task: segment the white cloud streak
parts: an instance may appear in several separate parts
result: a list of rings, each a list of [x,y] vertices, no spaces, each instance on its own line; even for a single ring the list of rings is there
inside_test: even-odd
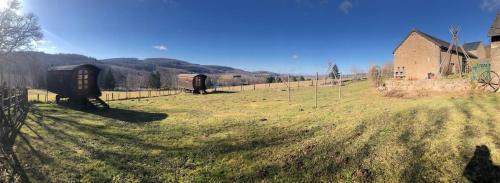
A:
[[[153,47],[153,48],[158,50],[161,51],[167,51],[168,49],[166,46],[162,45],[156,45],[154,46]]]
[[[495,11],[499,9],[500,7],[500,0],[482,0],[480,6],[481,9],[485,11]]]
[[[352,4],[351,0],[343,0],[339,5],[339,10],[346,14],[348,14],[353,7],[353,2]]]

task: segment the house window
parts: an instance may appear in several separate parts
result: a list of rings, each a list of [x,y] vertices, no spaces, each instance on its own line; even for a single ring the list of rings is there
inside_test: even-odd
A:
[[[88,71],[86,70],[79,70],[77,74],[78,90],[84,90],[88,89]]]

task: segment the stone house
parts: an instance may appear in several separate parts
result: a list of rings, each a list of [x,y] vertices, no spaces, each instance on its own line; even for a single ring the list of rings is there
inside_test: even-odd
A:
[[[491,70],[500,73],[500,12],[498,12],[492,26],[491,27],[489,32],[488,35],[491,39],[490,58]]]
[[[450,56],[447,52],[450,43],[416,30],[412,30],[408,35],[398,46],[393,52],[394,58],[394,78],[399,79],[417,80],[420,79],[430,79],[439,77],[441,63],[447,64]],[[462,70],[466,71],[467,65],[465,57],[463,52],[460,49],[457,54],[456,50],[451,53],[453,55],[446,73],[456,73],[459,71],[460,61],[462,64]],[[469,57],[476,59],[475,55],[468,53]]]
[[[490,59],[491,57],[491,45],[487,45],[486,47],[485,45],[486,54],[486,58]]]
[[[476,42],[473,42],[464,44],[463,47],[465,50],[466,51],[476,56],[479,60],[486,59],[488,58],[488,53],[487,46],[486,46],[480,41]]]

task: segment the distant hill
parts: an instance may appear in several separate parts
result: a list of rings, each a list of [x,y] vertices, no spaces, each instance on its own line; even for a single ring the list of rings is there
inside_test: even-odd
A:
[[[224,66],[212,65],[205,65],[195,64],[184,61],[174,59],[164,58],[150,58],[142,60],[135,58],[114,58],[110,59],[105,59],[100,61],[106,64],[119,66],[152,72],[153,71],[159,69],[170,69],[182,72],[191,73],[216,74],[232,73],[243,74],[251,74],[251,72]]]
[[[224,77],[224,84],[259,83],[265,82],[265,79],[270,76],[278,76],[279,74],[265,71],[251,72],[226,66],[194,64],[186,61],[166,58],[148,58],[143,60],[135,58],[114,58],[101,60],[82,55],[74,54],[50,54],[39,52],[17,52],[9,55],[0,60],[2,67],[0,71],[3,75],[4,81],[9,76],[19,76],[9,78],[22,78],[21,81],[13,81],[13,83],[21,83],[33,87],[44,87],[46,71],[50,67],[63,65],[86,64],[94,64],[103,69],[103,75],[108,72],[112,72],[119,88],[137,88],[146,87],[149,75],[155,71],[160,72],[162,81],[164,87],[172,87],[175,80],[176,75],[180,73],[194,73],[207,74],[213,82],[218,82]],[[239,75],[238,79],[232,79],[231,75]]]

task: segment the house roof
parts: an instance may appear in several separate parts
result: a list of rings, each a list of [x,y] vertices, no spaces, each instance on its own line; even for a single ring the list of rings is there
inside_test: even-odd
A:
[[[441,49],[448,50],[450,43],[425,33],[414,29],[408,35],[396,48],[393,52],[394,54],[399,48],[408,38],[412,33],[416,33],[420,35],[431,42],[440,47]],[[472,58],[477,58],[476,56],[466,51],[468,56]],[[464,53],[459,49],[458,48],[458,53],[464,55]],[[455,50],[455,48],[451,49],[454,50]]]
[[[472,51],[477,50],[482,43],[483,42],[479,41],[477,42],[465,43],[463,46],[466,51]]]
[[[491,37],[495,36],[499,36],[500,34],[500,10],[497,14],[495,19],[492,25],[488,34]]]
[[[97,70],[101,70],[96,66],[91,64],[80,64],[78,65],[72,65],[58,66],[49,68],[50,71],[67,71],[74,70],[81,67],[90,67]]]

